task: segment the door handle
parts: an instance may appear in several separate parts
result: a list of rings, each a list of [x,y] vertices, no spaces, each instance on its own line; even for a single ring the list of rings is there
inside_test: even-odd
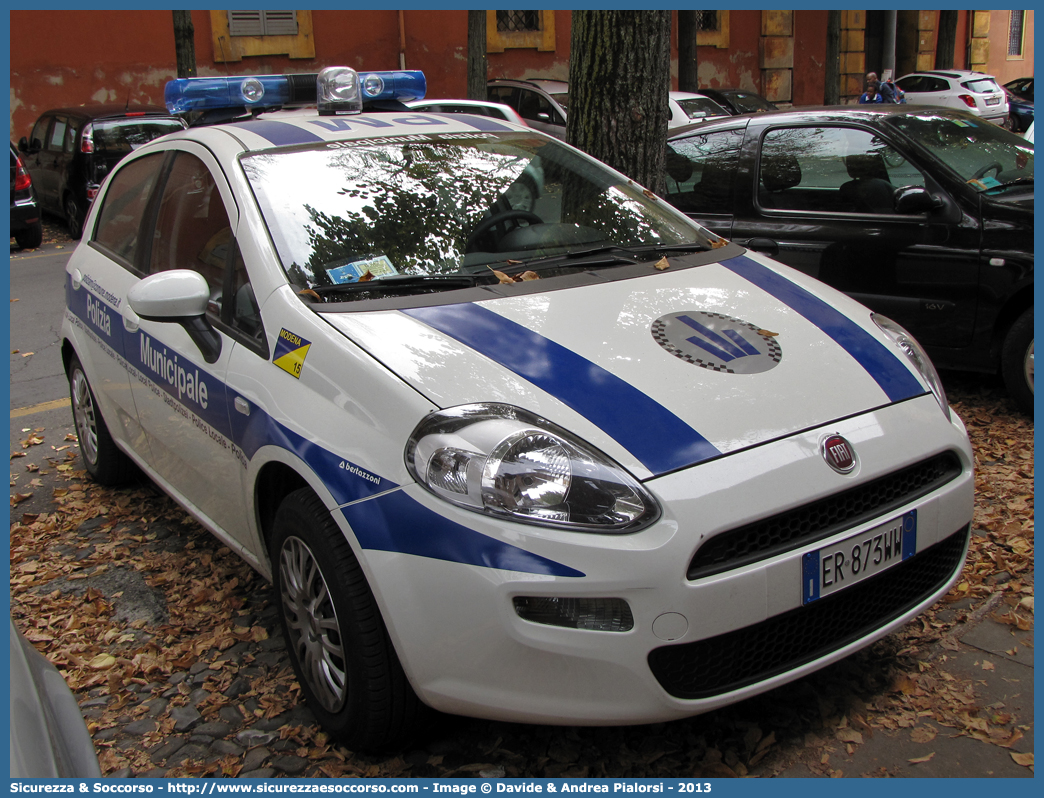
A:
[[[779,245],[777,241],[766,238],[758,238],[756,237],[740,243],[747,248],[773,256],[777,256],[779,249]]]

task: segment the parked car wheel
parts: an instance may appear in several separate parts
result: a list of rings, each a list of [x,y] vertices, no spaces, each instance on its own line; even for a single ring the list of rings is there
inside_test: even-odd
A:
[[[42,222],[38,220],[36,223],[31,225],[27,228],[15,234],[15,240],[20,249],[34,249],[42,245],[43,235]]]
[[[358,562],[345,538],[318,497],[308,487],[289,494],[277,512],[274,526],[275,582],[282,606],[281,620],[292,664],[310,707],[322,725],[350,748],[382,748],[401,743],[414,728],[423,708],[408,682],[392,646],[374,598]]]
[[[1002,353],[1002,370],[1004,381],[1013,400],[1022,411],[1032,415],[1034,395],[1034,345],[1033,308],[1029,307],[1014,323],[1005,338]]]
[[[68,195],[64,202],[64,209],[67,227],[70,237],[74,240],[79,240],[82,236],[85,213],[81,211],[78,203],[72,195]]]
[[[128,456],[117,447],[100,413],[92,390],[79,360],[74,355],[68,369],[72,410],[79,443],[80,452],[86,469],[96,483],[109,486],[126,482],[133,474],[135,466]]]

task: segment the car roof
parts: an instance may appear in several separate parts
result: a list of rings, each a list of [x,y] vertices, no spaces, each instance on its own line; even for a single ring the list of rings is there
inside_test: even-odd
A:
[[[993,79],[995,77],[991,74],[970,70],[924,70],[903,75],[900,79],[913,76],[926,75],[960,80],[972,77]]]
[[[669,97],[676,100],[683,99],[712,99],[707,95],[699,92],[677,91],[669,91]]]
[[[744,127],[752,120],[771,123],[805,124],[847,122],[865,122],[875,123],[892,116],[917,115],[927,113],[965,118],[981,122],[979,117],[963,111],[939,106],[915,106],[891,104],[876,105],[803,107],[799,109],[782,110],[720,118],[678,127],[669,131],[668,139],[678,138],[692,132],[735,127]]]
[[[39,116],[56,115],[60,114],[89,119],[116,118],[141,114],[155,116],[174,117],[164,107],[153,105],[106,104],[96,104],[71,107],[66,107],[50,109]]]

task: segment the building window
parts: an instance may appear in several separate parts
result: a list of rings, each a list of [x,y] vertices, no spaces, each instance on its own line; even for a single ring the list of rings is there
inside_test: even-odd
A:
[[[487,11],[487,52],[502,52],[507,49],[535,49],[539,51],[555,51],[555,11],[520,11]]]
[[[292,10],[229,10],[227,13],[230,36],[297,35],[298,31],[296,12]]]
[[[292,58],[309,59],[315,57],[315,52],[311,11],[210,10],[214,61],[219,62],[236,62],[245,57],[275,55],[286,55]]]
[[[497,32],[528,32],[540,30],[540,17],[538,11],[496,11]]]
[[[722,11],[696,11],[697,41],[697,46],[711,46],[719,48],[729,48],[729,11]]]
[[[1008,40],[1008,52],[1007,54],[1009,58],[1023,58],[1024,23],[1025,11],[1020,10],[1016,11],[1012,10],[1010,14]]]

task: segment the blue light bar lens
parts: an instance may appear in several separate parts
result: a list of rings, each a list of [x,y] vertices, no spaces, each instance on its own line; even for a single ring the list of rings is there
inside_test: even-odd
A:
[[[359,72],[359,79],[363,89],[363,96],[365,101],[378,100],[397,100],[403,102],[414,100],[423,99],[426,92],[426,79],[423,72],[417,70],[404,71]]]
[[[221,108],[236,108],[265,107],[286,104],[290,99],[290,85],[286,76],[278,75],[247,76],[224,78],[188,78],[172,80],[166,84],[164,96],[165,105],[170,113],[180,113]]]

